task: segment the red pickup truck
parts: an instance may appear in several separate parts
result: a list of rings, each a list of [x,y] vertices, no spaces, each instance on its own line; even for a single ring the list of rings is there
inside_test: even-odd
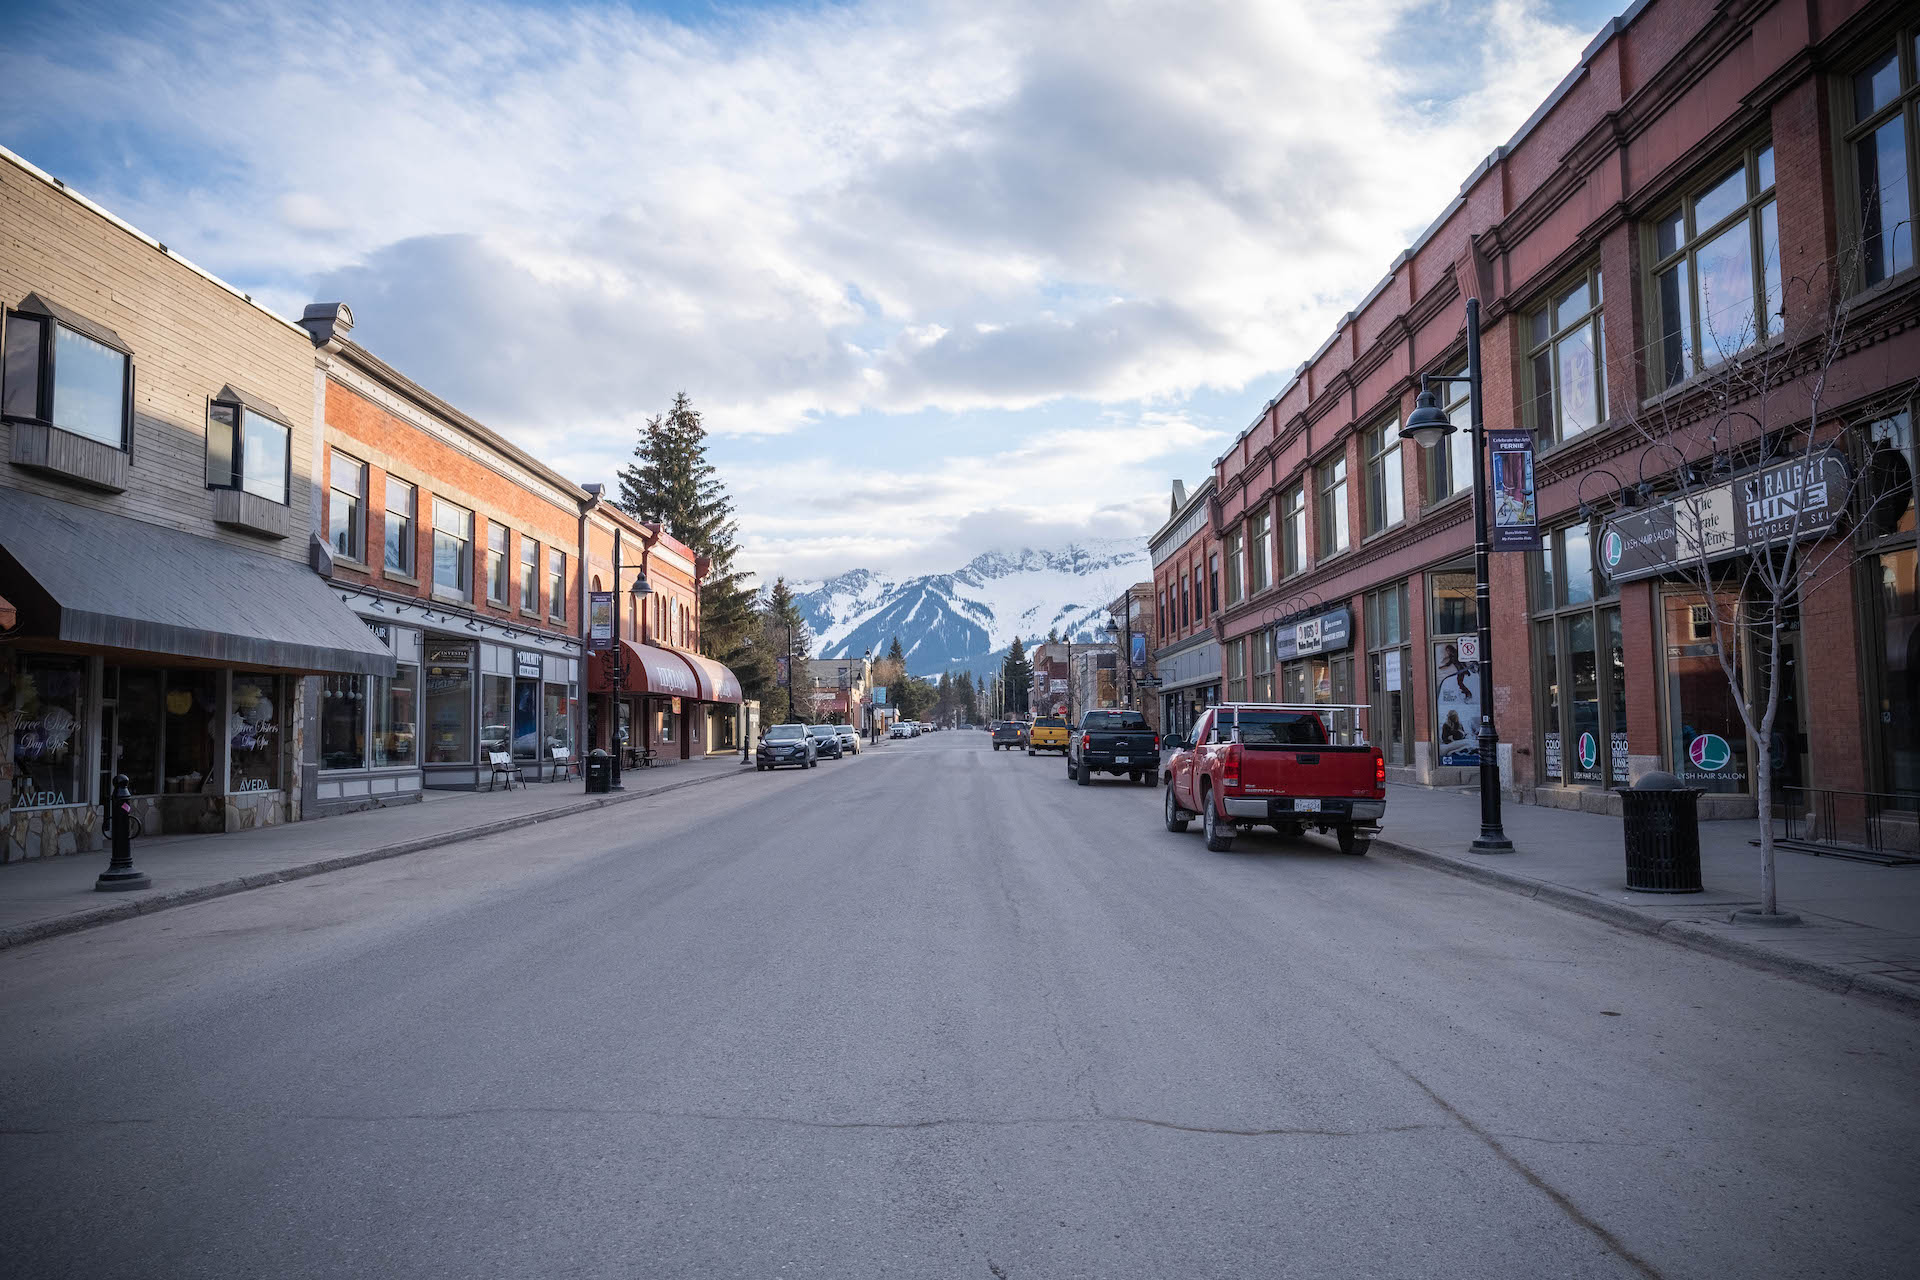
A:
[[[1364,855],[1385,811],[1385,765],[1377,746],[1333,744],[1321,714],[1311,708],[1232,703],[1209,709],[1195,725],[1191,740],[1175,736],[1166,741],[1173,752],[1163,766],[1166,829],[1182,833],[1195,815],[1202,819],[1208,850],[1229,851],[1238,831],[1264,824],[1287,836],[1299,836],[1310,826],[1323,834],[1333,830],[1343,853]]]

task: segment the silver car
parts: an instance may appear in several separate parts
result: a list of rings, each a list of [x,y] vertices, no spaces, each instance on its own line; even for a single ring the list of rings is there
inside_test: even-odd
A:
[[[848,724],[834,726],[836,734],[843,749],[856,755],[860,753],[861,746],[859,734],[855,726]]]

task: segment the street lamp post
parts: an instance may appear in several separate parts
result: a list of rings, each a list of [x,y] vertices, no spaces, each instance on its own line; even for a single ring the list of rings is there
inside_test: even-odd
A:
[[[1431,385],[1465,382],[1470,397],[1470,428],[1473,463],[1476,598],[1478,628],[1479,704],[1478,746],[1481,801],[1481,835],[1470,844],[1471,851],[1483,853],[1510,853],[1514,848],[1502,827],[1497,734],[1493,706],[1490,592],[1490,539],[1487,509],[1488,483],[1481,371],[1479,299],[1466,300],[1466,332],[1468,368],[1465,376],[1423,374],[1416,407],[1399,434],[1425,448],[1435,447],[1457,429],[1441,407]]]
[[[612,724],[609,737],[613,747],[610,775],[611,790],[623,790],[622,769],[624,744],[619,739],[620,725],[621,697],[625,666],[621,629],[620,606],[621,597],[620,582],[623,569],[631,567],[644,569],[644,562],[636,566],[622,564],[623,538],[616,529],[613,573],[614,641],[610,679],[612,694]],[[653,591],[644,573],[640,572],[631,589],[638,609],[642,600]],[[643,735],[647,732],[642,718]]]

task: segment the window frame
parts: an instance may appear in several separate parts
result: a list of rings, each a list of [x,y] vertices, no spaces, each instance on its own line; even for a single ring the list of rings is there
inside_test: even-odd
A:
[[[57,430],[97,445],[131,455],[136,373],[132,349],[111,330],[31,292],[17,305],[0,309],[0,417],[9,422],[27,422]],[[119,442],[61,426],[57,421],[57,331],[62,328],[117,353],[121,358],[122,380]],[[15,322],[28,320],[40,329],[34,359],[34,412],[30,415],[5,412],[5,356]]]
[[[1523,417],[1542,453],[1604,427],[1609,417],[1604,326],[1605,302],[1602,270],[1597,258],[1560,278],[1518,315]],[[1582,327],[1590,327],[1593,339],[1595,423],[1569,434],[1564,430],[1558,354],[1561,344]],[[1552,422],[1544,425],[1539,421],[1541,390],[1537,383],[1535,364],[1541,355],[1549,356]],[[1562,327],[1556,318],[1560,303],[1583,285],[1589,292],[1589,306],[1576,318]],[[1535,338],[1539,319],[1545,316],[1548,329],[1545,338]]]
[[[1224,542],[1226,561],[1226,587],[1228,607],[1232,607],[1245,600],[1244,531],[1237,527],[1227,533]]]
[[[1645,324],[1650,335],[1648,372],[1651,392],[1669,390],[1781,335],[1785,326],[1778,309],[1785,295],[1778,258],[1778,177],[1766,178],[1762,170],[1775,171],[1773,138],[1768,133],[1751,139],[1736,151],[1724,152],[1641,224]],[[1707,321],[1702,317],[1701,280],[1697,261],[1701,251],[1745,223],[1754,324],[1750,340],[1732,351],[1714,343],[1718,358],[1706,361]],[[1676,269],[1684,273],[1686,328],[1681,369],[1676,371],[1670,358],[1661,280]],[[1695,220],[1700,198],[1727,182],[1736,163],[1745,184],[1745,196],[1736,207],[1702,228]],[[1659,246],[1660,227],[1677,216],[1681,222],[1679,243],[1663,256]],[[1773,278],[1769,283],[1764,213],[1775,210]],[[1762,155],[1773,161],[1763,167]]]
[[[389,575],[399,575],[417,579],[418,486],[388,474],[383,480],[383,571]],[[397,543],[403,553],[404,564],[394,564],[388,556],[388,548],[396,544],[391,534],[396,518],[405,524],[406,534]],[[396,488],[404,488],[407,493],[407,507],[405,511],[395,510],[394,499]]]
[[[1306,554],[1307,529],[1304,484],[1297,482],[1281,494],[1279,505],[1281,514],[1279,542],[1282,578],[1289,578],[1306,570],[1309,558]]]
[[[1422,459],[1424,504],[1429,509],[1473,491],[1473,461],[1470,387],[1467,381],[1467,367],[1463,362],[1449,378],[1458,379],[1439,383],[1442,409],[1456,429],[1433,447],[1421,449]],[[1466,470],[1465,477],[1456,476],[1456,459],[1464,459]]]
[[[475,513],[443,496],[433,495],[433,543],[434,549],[431,583],[431,592],[468,602],[473,599],[473,540]],[[462,548],[459,567],[464,584],[445,585],[440,578],[440,540],[443,536],[458,542]],[[442,527],[441,512],[443,508],[464,517],[465,523],[464,537],[460,532]]]
[[[487,593],[485,598],[488,604],[504,609],[509,608],[514,584],[511,575],[511,531],[509,527],[496,521],[488,521]],[[495,556],[499,556],[499,595],[494,594],[494,578]],[[493,544],[496,532],[499,536],[501,545],[496,549]]]
[[[1349,515],[1351,478],[1346,451],[1344,446],[1315,465],[1313,473],[1315,485],[1317,562],[1324,562],[1351,550],[1353,543]],[[1329,534],[1337,534],[1331,540],[1333,545],[1329,547]]]
[[[1366,481],[1366,536],[1370,538],[1389,531],[1406,522],[1404,454],[1398,432],[1401,420],[1396,414],[1380,420],[1363,432],[1362,444]],[[1391,510],[1397,501],[1398,513],[1392,520],[1384,519],[1385,510]],[[1390,468],[1393,473],[1390,484],[1386,472]],[[1376,486],[1380,492],[1378,504],[1375,496]]]
[[[1871,51],[1850,60],[1832,80],[1834,118],[1845,123],[1833,133],[1836,150],[1835,192],[1844,203],[1838,220],[1859,249],[1850,292],[1862,292],[1903,276],[1920,265],[1920,24],[1894,27],[1890,34],[1893,43],[1898,84],[1890,102],[1863,117],[1858,113],[1857,78],[1886,53],[1885,35],[1871,46]],[[1907,262],[1900,267],[1896,250],[1894,270],[1869,281],[1865,251],[1865,212],[1859,190],[1859,143],[1895,119],[1903,121],[1907,189]]]
[[[1543,530],[1541,550],[1527,553],[1530,696],[1534,707],[1533,743],[1539,763],[1536,785],[1605,791],[1625,784],[1631,759],[1613,752],[1614,735],[1628,733],[1626,723],[1614,724],[1615,677],[1606,643],[1613,630],[1607,625],[1610,614],[1617,622],[1622,606],[1620,590],[1600,569],[1595,548],[1605,525],[1598,519],[1588,522],[1574,521]],[[1583,619],[1589,624],[1594,667],[1598,780],[1576,780],[1578,731],[1575,706],[1573,629]],[[1576,599],[1569,563],[1569,533],[1584,533],[1587,577],[1584,598]],[[1558,737],[1559,776],[1549,777],[1548,733]],[[1555,693],[1548,697],[1542,678],[1551,675]]]
[[[567,556],[564,549],[548,545],[546,559],[548,594],[548,617],[553,621],[564,622],[566,617],[567,585]]]
[[[1273,533],[1272,508],[1264,501],[1258,508],[1248,513],[1246,524],[1247,568],[1247,594],[1250,599],[1274,586],[1272,549]]]
[[[329,548],[336,559],[343,559],[363,566],[368,564],[367,551],[368,493],[370,468],[367,462],[337,448],[330,447],[328,451],[327,480],[327,519]],[[338,531],[334,526],[334,499],[336,495],[347,497],[353,505],[352,525],[350,538],[351,550],[343,550],[338,543]],[[352,493],[342,490],[336,482],[336,469],[343,460],[358,468],[358,492]]]
[[[519,595],[518,606],[521,613],[531,616],[538,616],[540,611],[539,593],[541,565],[541,542],[527,535],[520,534],[519,579],[518,583]]]

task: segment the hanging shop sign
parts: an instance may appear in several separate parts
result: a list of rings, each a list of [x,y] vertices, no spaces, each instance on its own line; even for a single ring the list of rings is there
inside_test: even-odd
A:
[[[588,618],[589,622],[589,648],[595,650],[608,650],[614,647],[614,597],[612,592],[589,592]]]
[[[516,650],[514,655],[516,676],[522,679],[539,679],[542,674],[542,662],[540,653]]]
[[[1279,661],[1343,650],[1351,644],[1351,610],[1344,606],[1310,618],[1276,625],[1273,630],[1274,658]]]
[[[1645,509],[1622,512],[1605,523],[1600,544],[1601,567],[1613,582],[1626,582],[1660,575],[1703,561],[1710,563],[1800,539],[1818,539],[1830,533],[1844,512],[1849,491],[1849,473],[1844,459],[1834,450],[1758,469],[1705,489]]]
[[[1541,547],[1534,464],[1534,438],[1530,430],[1486,430],[1491,465],[1492,515],[1490,549],[1494,551],[1534,551]]]

